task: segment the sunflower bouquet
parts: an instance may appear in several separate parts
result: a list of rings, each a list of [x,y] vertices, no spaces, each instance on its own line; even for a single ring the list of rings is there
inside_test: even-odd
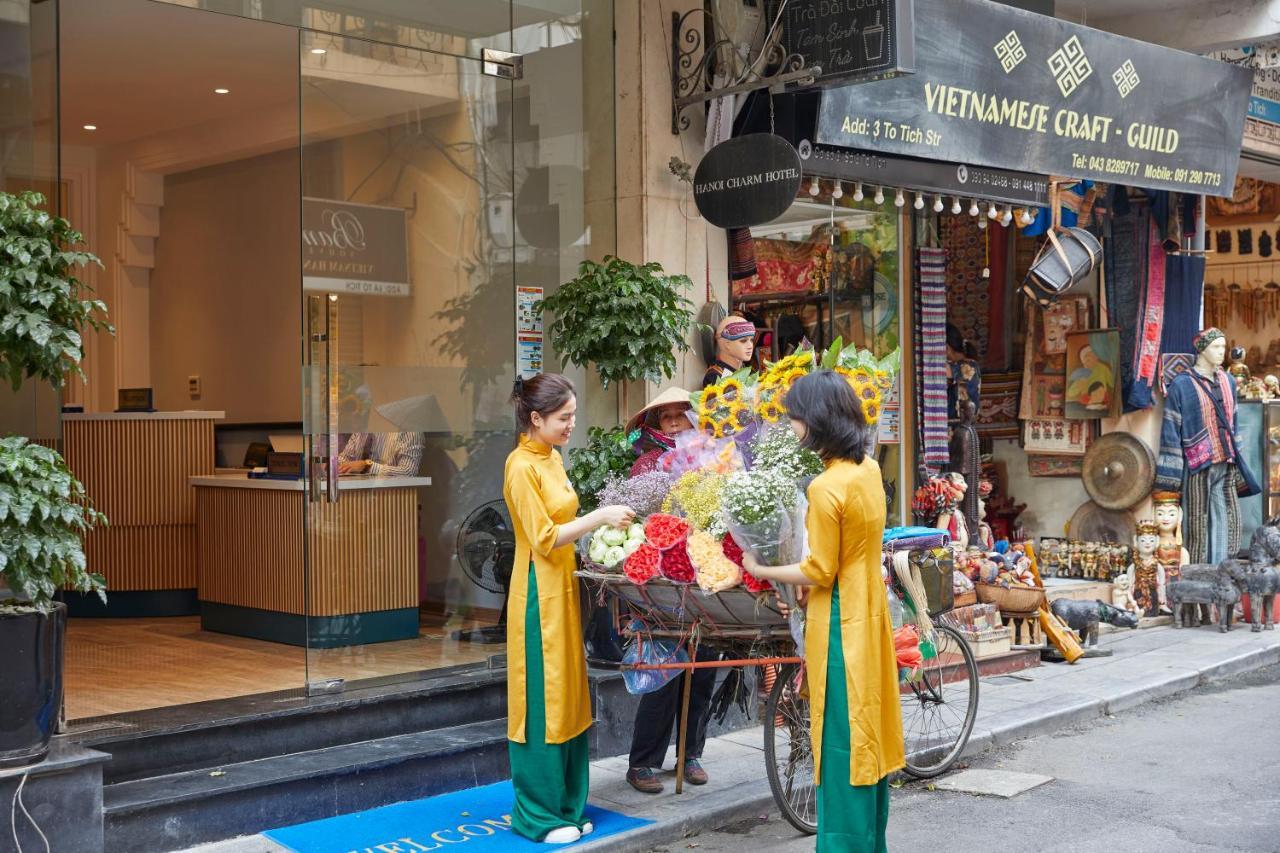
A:
[[[818,365],[813,348],[805,347],[776,362],[768,364],[758,379],[754,404],[756,416],[764,423],[771,424],[781,421],[785,414],[784,398],[786,393],[797,380],[813,370]]]
[[[755,423],[754,403],[757,378],[747,367],[725,377],[719,382],[691,395],[691,402],[698,419],[698,425],[701,431],[717,439],[735,436],[744,432]]]
[[[868,350],[854,346],[842,347],[839,338],[824,358],[824,364],[844,376],[857,397],[865,419],[871,427],[878,423],[882,409],[884,395],[892,389],[901,364],[900,350],[895,350],[883,358],[878,358]]]

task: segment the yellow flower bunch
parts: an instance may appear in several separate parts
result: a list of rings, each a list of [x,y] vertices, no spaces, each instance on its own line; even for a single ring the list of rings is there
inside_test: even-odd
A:
[[[741,371],[725,378],[718,383],[703,390],[697,400],[697,410],[700,429],[717,438],[735,435],[751,424],[754,415],[751,402],[753,390],[748,383],[748,374]]]
[[[709,533],[700,530],[692,532],[687,541],[687,550],[691,561],[695,568],[697,581],[701,589],[707,593],[717,593],[737,586],[742,580],[741,569],[725,555],[721,542]]]
[[[664,513],[681,513],[696,530],[724,533],[720,519],[721,495],[724,484],[724,475],[711,471],[701,469],[687,472],[680,476],[663,502],[662,509]]]
[[[882,393],[875,376],[864,370],[837,366],[834,370],[845,378],[860,403],[864,417],[869,425],[875,425],[878,421],[880,414],[882,399]]]

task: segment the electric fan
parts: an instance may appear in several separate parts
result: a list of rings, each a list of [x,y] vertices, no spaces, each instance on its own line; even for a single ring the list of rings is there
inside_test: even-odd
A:
[[[482,505],[470,513],[462,524],[457,537],[457,558],[467,576],[480,588],[495,594],[501,593],[504,598],[498,624],[455,633],[456,639],[483,644],[501,643],[506,641],[506,625],[509,590],[515,552],[515,536],[512,522],[504,500],[495,500]]]

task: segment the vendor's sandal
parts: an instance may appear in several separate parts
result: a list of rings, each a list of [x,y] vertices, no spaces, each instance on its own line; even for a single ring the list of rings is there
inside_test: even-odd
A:
[[[629,769],[626,778],[629,784],[637,791],[648,794],[659,794],[664,790],[664,786],[653,769],[646,767],[634,767]]]
[[[698,759],[687,759],[685,766],[684,778],[689,784],[696,785],[705,785],[709,780],[708,775],[701,765]]]
[[[582,833],[577,826],[563,826],[549,832],[543,839],[543,843],[554,844],[568,844],[578,841],[582,837]]]

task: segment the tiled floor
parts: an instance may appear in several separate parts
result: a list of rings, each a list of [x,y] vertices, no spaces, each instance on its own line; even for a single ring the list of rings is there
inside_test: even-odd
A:
[[[419,639],[309,652],[303,648],[200,630],[199,617],[134,619],[73,619],[69,621],[66,656],[66,707],[70,720],[269,692],[303,688],[307,682],[341,677],[350,681],[484,661],[506,649],[504,644],[482,645],[451,639],[461,624],[444,625],[424,617]]]

